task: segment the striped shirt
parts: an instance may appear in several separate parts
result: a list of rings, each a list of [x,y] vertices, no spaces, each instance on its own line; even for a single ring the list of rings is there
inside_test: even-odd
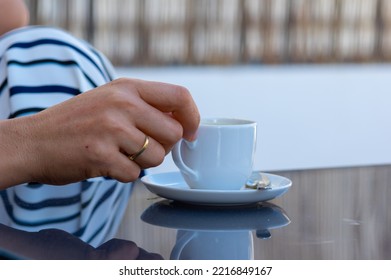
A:
[[[0,37],[0,120],[18,117],[36,113],[45,109],[112,80],[115,74],[112,65],[102,54],[87,43],[59,29],[49,27],[31,26],[18,29],[7,33]],[[24,184],[13,187],[0,192],[0,223],[27,231],[36,231],[48,228],[58,228],[71,233],[94,246],[98,246],[109,239],[113,238],[125,211],[131,190],[131,185],[104,178],[97,178],[63,186],[54,186],[43,184]]]

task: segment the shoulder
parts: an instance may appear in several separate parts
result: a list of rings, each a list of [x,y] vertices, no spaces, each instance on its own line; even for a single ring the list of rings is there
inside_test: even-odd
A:
[[[47,26],[26,26],[9,32],[0,37],[0,61],[3,56],[13,59],[14,57],[20,58],[25,57],[30,58],[32,57],[42,59],[49,57],[57,57],[65,60],[68,59],[76,60],[80,64],[93,67],[98,70],[105,78],[105,82],[112,80],[115,75],[115,71],[109,60],[98,50],[84,40],[77,37],[66,31],[59,28]]]
[[[71,49],[82,55],[92,56],[90,57],[98,56],[96,57],[102,56],[99,51],[95,50],[88,42],[76,37],[64,30],[55,27],[45,26],[29,26],[25,27],[19,28],[5,34],[0,39],[0,54],[4,53],[12,49],[30,49],[42,46],[56,48]]]

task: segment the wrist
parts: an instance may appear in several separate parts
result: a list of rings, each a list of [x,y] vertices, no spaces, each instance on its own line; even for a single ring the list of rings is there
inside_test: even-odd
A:
[[[0,189],[4,189],[12,186],[30,181],[30,172],[31,164],[28,163],[26,156],[28,153],[28,124],[24,121],[28,118],[19,118],[17,119],[4,120],[0,121]]]

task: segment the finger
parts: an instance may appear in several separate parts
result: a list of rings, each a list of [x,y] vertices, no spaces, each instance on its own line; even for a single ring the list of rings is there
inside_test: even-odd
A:
[[[163,161],[166,154],[165,149],[161,144],[152,137],[140,130],[135,127],[131,126],[126,127],[124,126],[116,132],[116,138],[118,142],[119,151],[128,159],[126,160],[136,163],[139,167],[143,169],[160,165]]]
[[[162,145],[165,151],[165,154],[169,153],[173,145],[183,137],[183,128],[181,124],[169,113],[164,113],[160,111],[152,106],[146,103],[145,102],[141,109],[146,113],[141,113],[144,117],[137,119],[135,124],[139,130],[148,135],[154,139]]]
[[[97,168],[101,168],[104,170],[98,171],[99,176],[106,176],[117,180],[124,183],[131,182],[137,180],[141,172],[141,168],[136,162],[132,161],[124,154],[120,152],[118,148],[112,150],[106,157],[105,166]]]
[[[121,146],[126,147],[122,149],[125,150],[124,155],[131,161],[135,162],[141,169],[145,169],[150,167],[154,167],[160,165],[163,161],[166,154],[164,147],[158,142],[153,138],[149,136],[144,134],[140,130],[137,137],[140,140],[137,140],[138,148],[133,150],[126,148],[129,141],[125,141]]]
[[[200,119],[199,111],[191,95],[187,89],[181,86],[158,82],[154,82],[139,80],[127,80],[129,86],[135,87],[142,99],[152,106],[163,112],[169,113],[183,126],[183,137],[186,139],[191,141],[195,139]]]

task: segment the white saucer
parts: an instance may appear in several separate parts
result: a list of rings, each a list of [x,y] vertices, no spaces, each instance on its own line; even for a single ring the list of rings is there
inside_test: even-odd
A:
[[[291,187],[292,181],[284,177],[268,173],[261,173],[268,177],[271,182],[271,188],[266,190],[259,190],[244,188],[237,190],[215,190],[191,189],[184,180],[180,172],[169,172],[167,173],[153,174],[142,177],[141,180],[145,185],[149,191],[165,198],[192,204],[207,205],[241,205],[270,200],[282,195]]]

